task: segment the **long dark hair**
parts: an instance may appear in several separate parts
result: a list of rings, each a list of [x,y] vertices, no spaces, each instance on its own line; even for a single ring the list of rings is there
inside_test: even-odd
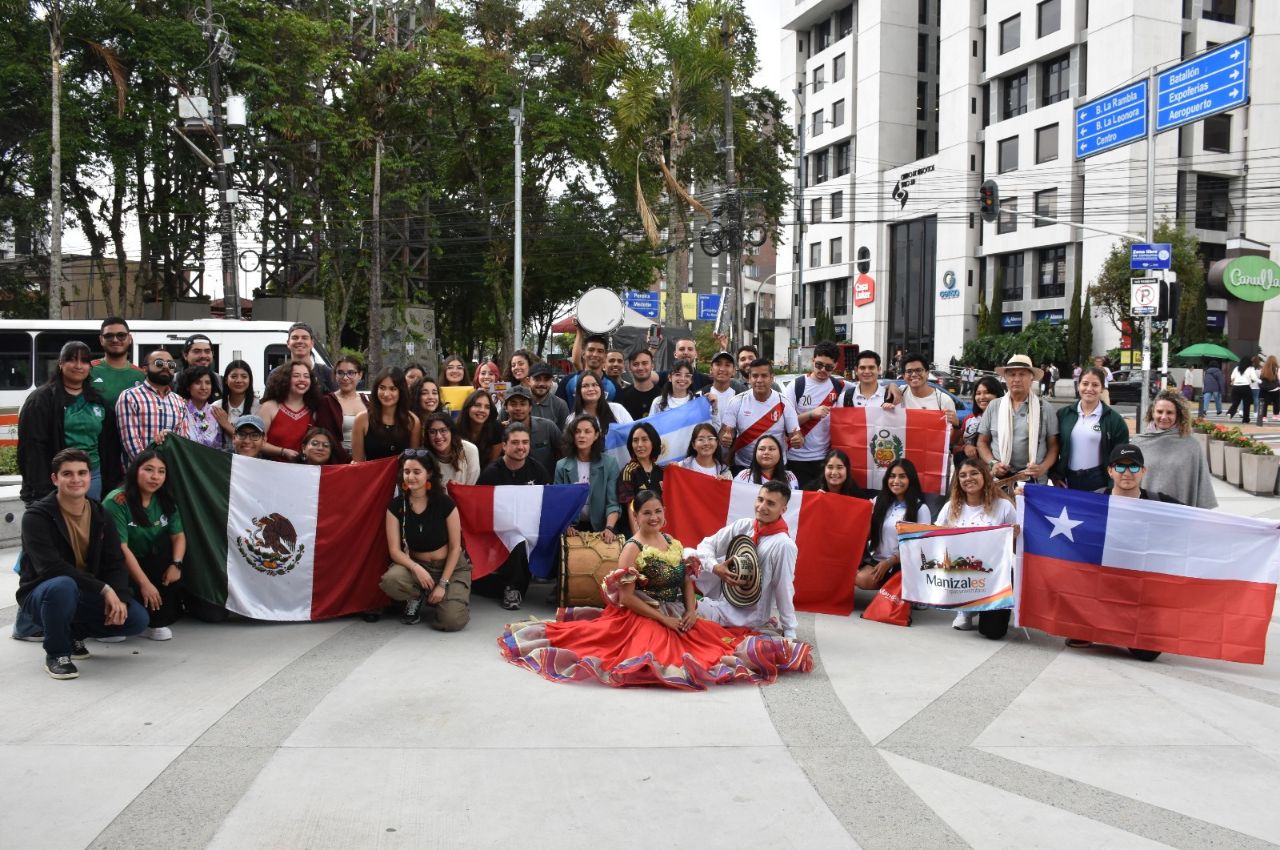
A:
[[[695,372],[693,365],[687,360],[675,360],[667,374],[667,378],[662,393],[659,397],[658,410],[663,411],[669,409],[672,392],[672,386],[671,377],[677,370],[684,369],[690,372],[691,380]],[[687,396],[692,397],[693,393],[692,380],[690,386],[687,391]]]
[[[773,471],[772,480],[781,480],[786,484],[785,453],[781,441],[776,437],[770,434],[766,434],[758,438],[752,454],[751,463],[749,467],[749,480],[754,484],[764,484],[763,471],[758,461],[758,449],[761,442],[766,439],[773,441],[778,446],[779,456],[777,464]]]
[[[306,431],[301,442],[303,449],[315,436],[322,436],[328,439],[330,447],[329,458],[321,465],[328,465],[342,463],[338,459],[338,452],[342,450],[341,442],[326,428],[319,426],[313,426]],[[296,462],[303,465],[311,464],[306,458],[304,452],[300,451]]]
[[[595,463],[603,456],[603,432],[596,418],[588,414],[576,414],[564,431],[562,453],[566,458],[577,459],[577,449],[575,439],[575,435],[578,425],[583,422],[587,422],[591,424],[596,432],[596,438],[592,446],[590,454],[590,462]]]
[[[166,467],[166,476],[164,484],[153,494],[153,498],[158,499],[163,513],[171,516],[176,509],[176,502],[170,488],[171,479],[167,462],[154,448],[148,448],[138,454],[130,464],[126,472],[124,488],[125,500],[134,522],[141,528],[148,527],[150,523],[141,500],[141,494],[137,481],[141,465],[150,460],[159,460]]]
[[[73,340],[64,344],[60,351],[56,366],[47,383],[51,385],[63,382],[61,366],[66,363],[79,360],[92,365],[92,351],[86,343],[78,340]],[[88,377],[84,384],[89,385]]]
[[[696,457],[697,453],[695,444],[697,439],[701,432],[706,431],[710,432],[718,441],[719,436],[714,426],[707,422],[702,422],[695,425],[691,433],[689,443],[686,452],[686,456],[692,457]],[[717,452],[715,458],[717,462],[717,466],[721,465]]]
[[[601,393],[594,418],[601,433],[606,433],[609,427],[617,422],[612,411],[603,382],[591,372],[584,371],[579,373],[577,382],[575,386],[574,415],[584,415],[583,399],[581,394],[583,382],[588,376],[600,386]]]
[[[656,466],[663,451],[663,442],[655,426],[648,422],[641,422],[633,427],[627,438],[627,450],[632,462],[638,463],[638,459],[635,457],[632,441],[637,432],[644,432],[651,441],[652,447],[650,461]]]
[[[826,492],[836,492],[841,495],[860,497],[859,490],[853,481],[851,463],[850,459],[844,451],[838,448],[833,448],[827,452],[822,462],[822,470],[818,490]],[[846,473],[845,480],[839,491],[830,491],[825,475],[825,467],[833,459],[837,459],[844,465]]]
[[[251,412],[255,396],[253,384],[253,372],[249,363],[241,359],[229,361],[225,368],[222,377],[223,393],[219,404],[225,412],[229,412],[230,400],[229,402],[230,392],[227,388],[227,379],[231,372],[238,369],[245,371],[249,377],[249,383],[242,406],[242,411],[246,414]]]
[[[471,386],[470,382],[466,379],[465,374],[467,370],[467,361],[463,358],[457,355],[450,355],[443,360],[441,370],[441,381],[440,386],[444,387],[459,386]],[[463,368],[463,378],[457,383],[451,383],[447,377],[447,371],[450,364],[455,361]]]
[[[424,438],[428,436],[431,426],[436,423],[442,423],[447,427],[450,435],[450,446],[447,458],[449,464],[456,468],[460,465],[463,459],[462,439],[459,434],[457,427],[451,415],[441,410],[428,416],[424,425]],[[424,444],[434,457],[435,453],[429,442]]]
[[[924,504],[924,498],[917,471],[913,463],[904,457],[892,462],[885,472],[886,483],[877,495],[873,503],[873,510],[869,535],[867,552],[872,554],[879,545],[881,531],[886,515],[898,498],[887,487],[887,476],[896,469],[901,469],[908,477],[908,487],[903,499],[906,506],[904,520],[910,522],[917,521],[920,506]]]
[[[384,380],[390,379],[398,392],[398,399],[393,410],[393,414],[396,442],[408,444],[413,428],[411,411],[409,401],[409,392],[405,379],[403,370],[397,367],[384,367],[373,379],[367,405],[369,422],[383,423],[383,405],[379,398],[377,389]]]
[[[209,366],[188,366],[182,373],[182,380],[177,382],[178,388],[174,390],[181,397],[189,401],[191,400],[191,386],[201,378],[208,377],[210,381],[210,396],[206,403],[211,403],[218,397],[217,388],[217,375]]]
[[[973,406],[974,415],[981,417],[982,413],[978,411],[976,397],[976,392],[979,387],[985,388],[990,394],[996,398],[1003,397],[1005,390],[1003,386],[994,376],[987,375],[982,377],[975,383],[972,394],[971,399]],[[992,403],[989,401],[988,406]]]
[[[313,412],[318,411],[322,399],[323,393],[316,378],[315,370],[305,364],[293,362],[287,362],[271,372],[268,378],[265,391],[263,397],[263,401],[273,401],[283,406],[290,393],[291,377],[293,369],[300,366],[307,369],[310,379],[310,384],[303,396],[303,403],[305,407]]]
[[[503,434],[496,405],[487,391],[483,389],[475,389],[468,395],[459,412],[457,433],[474,443],[480,451],[482,464],[486,462],[486,454],[492,446],[503,442]],[[470,410],[482,396],[489,401],[490,413],[485,422],[477,430],[470,416]]]
[[[524,358],[528,367],[525,376],[527,380],[534,364],[539,362],[537,357],[533,352],[522,348],[515,351],[510,355],[504,377],[506,381],[513,383],[517,382],[513,374],[511,363],[514,358],[518,356]]]

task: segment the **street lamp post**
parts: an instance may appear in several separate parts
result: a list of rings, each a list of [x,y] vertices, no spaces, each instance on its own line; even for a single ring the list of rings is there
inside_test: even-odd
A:
[[[514,126],[514,138],[515,180],[514,193],[513,309],[513,325],[512,329],[513,349],[523,349],[523,255],[522,232],[522,183],[523,171],[522,138],[524,122],[525,96],[525,80],[522,75],[520,90],[520,98],[519,107],[509,109],[509,117]],[[536,53],[528,56],[528,65],[540,65],[544,55]]]

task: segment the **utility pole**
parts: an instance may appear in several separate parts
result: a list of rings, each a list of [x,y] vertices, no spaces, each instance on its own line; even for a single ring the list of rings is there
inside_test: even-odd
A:
[[[806,83],[802,78],[794,92],[797,97],[798,112],[797,119],[797,165],[794,195],[795,199],[795,244],[793,248],[793,266],[795,274],[795,282],[792,294],[790,334],[797,335],[801,333],[800,321],[799,317],[803,299],[804,241],[805,226],[804,217],[804,191],[806,187],[805,120],[805,105]],[[793,336],[788,341],[788,356],[791,361],[791,351],[796,350],[796,361],[788,364],[793,368],[798,368],[798,351],[792,344],[792,340],[800,341]]]
[[[50,279],[48,297],[48,314],[50,319],[61,319],[63,297],[62,276],[62,219],[63,215],[60,134],[61,66],[62,38],[62,12],[59,0],[53,0],[49,10],[50,46],[52,79],[51,98],[51,160],[50,165],[51,189]]]
[[[523,79],[520,88],[520,104],[518,108],[509,110],[509,116],[514,125],[514,147],[515,169],[514,205],[513,308],[512,339],[513,351],[523,348],[523,256],[522,233],[522,178],[523,174],[522,151],[522,137],[525,103],[525,89]]]
[[[381,165],[383,150],[383,140],[381,134],[376,139],[372,200],[372,242],[371,285],[368,320],[369,332],[369,358],[368,369],[371,374],[376,374],[382,370],[382,284],[381,275],[383,262],[381,232]]]
[[[241,319],[234,213],[234,204],[239,194],[231,189],[227,166],[228,157],[233,155],[226,142],[220,74],[225,44],[219,44],[219,36],[227,32],[214,24],[212,0],[205,0],[204,33],[210,49],[209,74],[210,93],[209,105],[217,150],[214,163],[219,199],[219,226],[221,241],[221,257],[224,309],[224,316],[229,319]]]
[[[1155,241],[1155,152],[1154,148],[1156,116],[1156,70],[1153,66],[1148,73],[1148,96],[1146,150],[1146,235],[1148,244]],[[1140,391],[1140,400],[1135,419],[1135,427],[1137,432],[1141,433],[1145,414],[1150,403],[1150,382],[1152,321],[1150,316],[1143,316],[1141,364],[1142,380]]]
[[[739,345],[745,341],[744,326],[744,304],[742,284],[743,204],[737,190],[735,152],[734,107],[731,76],[727,75],[722,83],[724,101],[726,214],[729,220],[729,280],[734,302],[734,334]],[[728,16],[722,17],[721,36],[721,47],[727,53],[731,50],[732,36]]]

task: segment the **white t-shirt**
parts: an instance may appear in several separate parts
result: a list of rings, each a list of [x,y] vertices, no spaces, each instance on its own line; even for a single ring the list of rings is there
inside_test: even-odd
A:
[[[577,478],[579,484],[590,484],[590,472],[591,466],[590,462],[586,462],[579,460],[577,462]],[[590,515],[590,500],[588,499],[580,513],[580,519],[589,519]]]
[[[797,399],[796,392],[801,379],[794,380],[786,389],[784,397],[795,409],[797,416],[822,406],[834,389],[834,382],[829,378],[821,382],[814,381],[811,376],[804,376],[803,394]],[[805,436],[805,441],[801,447],[790,450],[788,458],[799,461],[809,461],[822,460],[830,448],[830,416],[819,421]],[[843,397],[847,384],[842,381],[841,389],[828,404],[832,409],[844,406]]]
[[[608,402],[609,406],[614,418],[615,422],[619,424],[631,424],[634,420],[628,411],[621,405],[615,402]],[[578,414],[571,412],[566,418],[564,424],[567,427]]]
[[[1016,509],[1013,503],[1007,499],[997,497],[989,514],[982,505],[973,506],[966,504],[962,506],[959,518],[954,522],[950,521],[951,504],[949,500],[941,509],[936,524],[949,527],[982,527],[1017,523]]]
[[[950,396],[932,387],[928,396],[918,397],[907,387],[903,393],[903,406],[908,409],[940,410],[955,413],[956,409],[953,401]]]
[[[694,397],[691,395],[687,395],[683,397],[672,396],[664,400],[667,402],[665,409],[663,406],[664,396],[660,395],[652,400],[648,415],[652,416],[665,410],[675,409],[682,406],[690,401]]]
[[[717,461],[710,467],[705,467],[699,464],[695,456],[689,456],[679,461],[677,464],[683,468],[713,477],[717,477],[726,476],[729,471],[727,467]]]
[[[1091,414],[1084,414],[1079,403],[1077,407],[1078,419],[1070,434],[1062,436],[1071,441],[1070,455],[1068,466],[1070,470],[1075,471],[1097,467],[1104,459],[1100,460],[1100,449],[1102,440],[1101,421],[1103,406],[1100,402]]]
[[[726,407],[739,393],[731,386],[722,391],[715,388],[712,384],[705,389],[705,394],[710,398],[715,399],[715,404],[712,415],[712,421],[718,431]]]
[[[784,470],[786,478],[786,482],[791,489],[796,490],[800,489],[798,481],[794,474],[788,470]],[[748,483],[752,483],[750,469],[744,469],[735,476],[734,480]]]
[[[723,425],[731,429],[738,436],[751,429],[760,420],[766,417],[772,417],[769,427],[758,436],[774,435],[785,448],[787,434],[798,431],[799,425],[794,407],[776,391],[771,391],[763,402],[755,398],[754,392],[745,392],[738,395],[727,405],[722,415]],[[734,456],[734,461],[737,466],[745,467],[750,465],[754,450],[754,440],[737,451]],[[780,414],[774,411],[780,402],[783,408]]]
[[[877,548],[871,555],[878,561],[884,560],[897,552],[898,548],[898,535],[896,529],[896,523],[907,521],[905,517],[906,507],[906,502],[895,502],[887,512],[881,528]],[[916,519],[912,521],[928,525],[931,521],[931,515],[927,506],[922,503],[917,510]]]

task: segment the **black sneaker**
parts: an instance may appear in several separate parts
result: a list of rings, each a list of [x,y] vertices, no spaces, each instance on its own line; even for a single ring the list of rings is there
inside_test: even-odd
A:
[[[79,674],[78,670],[71,660],[71,656],[46,656],[45,668],[50,677],[57,679],[72,679],[77,678]]]
[[[501,603],[501,607],[506,610],[519,610],[522,602],[522,594],[517,590],[508,586],[504,591]]]
[[[370,609],[362,613],[362,618],[365,623],[375,623],[380,621],[382,615],[381,610],[376,608],[374,609]]]
[[[415,625],[421,622],[421,607],[426,593],[417,596],[411,599],[406,602],[404,612],[401,618],[402,625]]]
[[[91,654],[87,648],[84,640],[75,640],[70,654],[71,660],[81,661],[90,658]]]

